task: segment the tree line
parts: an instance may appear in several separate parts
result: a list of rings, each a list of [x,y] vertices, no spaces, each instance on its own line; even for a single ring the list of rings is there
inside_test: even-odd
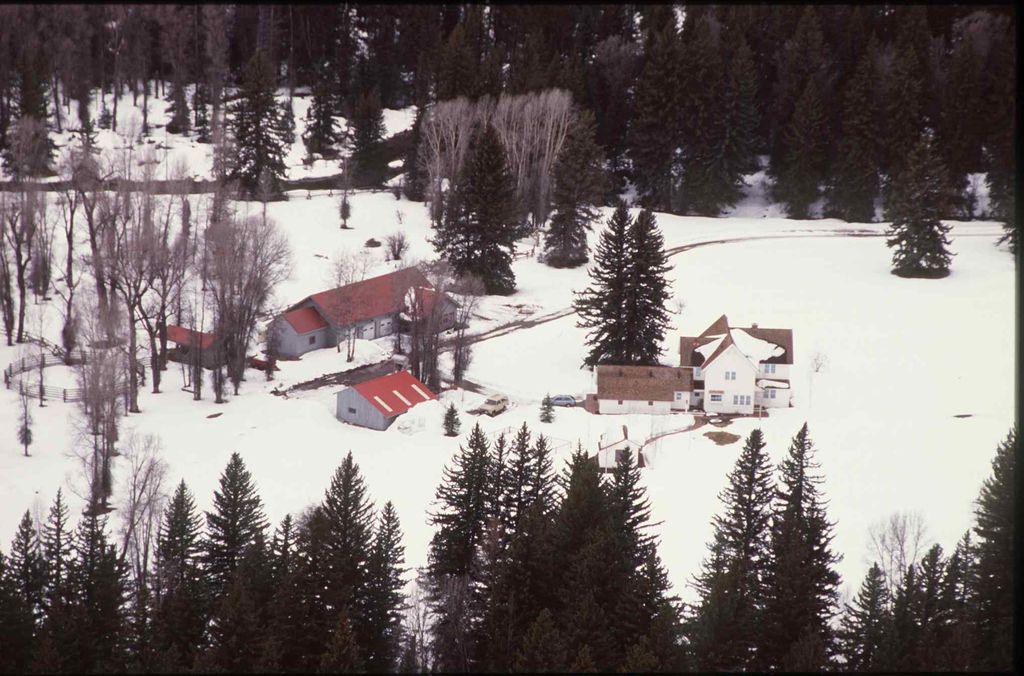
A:
[[[445,468],[428,521],[434,528],[426,564],[408,593],[400,522],[390,501],[377,511],[350,452],[334,472],[322,501],[282,520],[272,533],[257,488],[239,453],[233,453],[219,480],[210,511],[200,513],[184,480],[166,498],[158,442],[150,437],[132,445],[132,488],[118,534],[111,533],[105,516],[88,510],[75,528],[60,490],[41,525],[26,511],[7,554],[0,553],[0,673],[223,671],[353,672],[664,671],[820,671],[1011,670],[1013,660],[1015,428],[999,446],[977,500],[975,524],[947,557],[937,543],[918,559],[900,530],[890,531],[854,599],[841,605],[833,533],[813,442],[805,423],[773,473],[761,430],[753,429],[726,480],[706,559],[692,578],[698,600],[688,605],[671,593],[637,465],[629,453],[607,474],[579,447],[556,474],[550,442],[524,425],[515,434],[488,439],[477,424]],[[666,532],[664,542],[683,536]]]

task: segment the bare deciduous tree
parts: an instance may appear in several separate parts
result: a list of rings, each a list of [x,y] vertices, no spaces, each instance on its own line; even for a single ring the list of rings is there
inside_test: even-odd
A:
[[[409,243],[404,231],[396,231],[386,236],[385,240],[386,252],[389,260],[400,261],[409,249]]]
[[[208,271],[206,287],[215,316],[214,325],[218,348],[223,350],[224,362],[236,396],[244,373],[248,347],[253,337],[258,316],[265,312],[276,285],[288,277],[291,254],[287,238],[281,233],[273,221],[252,217],[241,219],[231,217],[219,222],[211,222],[205,233]]]
[[[902,583],[909,565],[917,561],[920,553],[928,544],[923,516],[918,511],[893,513],[888,518],[877,521],[868,529],[873,557],[879,564],[885,574],[890,593],[894,592]]]
[[[125,390],[123,357],[119,350],[105,342],[105,336],[118,334],[119,327],[102,326],[104,322],[117,321],[117,315],[100,316],[93,304],[87,311],[78,313],[83,319],[84,337],[89,344],[100,346],[90,351],[89,359],[76,366],[78,384],[81,391],[79,437],[76,452],[82,464],[87,484],[87,498],[90,509],[106,511],[112,490],[112,460],[116,453],[121,412],[118,400]]]
[[[456,303],[454,334],[451,340],[453,364],[452,378],[455,384],[459,385],[472,360],[472,344],[467,333],[470,321],[474,313],[480,297],[485,294],[485,286],[481,279],[467,275],[455,280],[452,285],[450,291]]]
[[[3,236],[6,241],[6,247],[14,266],[14,278],[18,291],[18,298],[16,342],[24,342],[24,327],[26,294],[28,289],[28,264],[32,257],[33,245],[37,234],[40,203],[46,201],[40,199],[36,192],[31,190],[23,190],[15,196],[10,196],[6,193],[0,196],[0,213],[3,217]]]
[[[371,258],[364,251],[338,251],[332,259],[328,282],[336,288],[352,285],[365,279],[371,265]],[[343,328],[344,334],[336,337],[338,341],[336,348],[339,353],[343,337],[347,348],[346,357],[347,361],[354,361],[355,339],[361,336],[361,328],[357,323],[368,300],[359,288],[351,289],[347,304],[337,308],[339,315],[336,319]]]
[[[164,488],[167,469],[166,464],[161,457],[162,445],[158,437],[131,432],[124,439],[122,455],[127,464],[127,474],[120,491],[123,495],[120,512],[122,516],[120,528],[121,544],[120,558],[122,562],[130,561],[137,583],[144,584],[150,569],[149,560],[156,537],[162,510],[167,498]]]

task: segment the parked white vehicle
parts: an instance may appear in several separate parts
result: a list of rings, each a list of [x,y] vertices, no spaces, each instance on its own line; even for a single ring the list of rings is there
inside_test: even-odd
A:
[[[490,416],[493,417],[503,412],[508,408],[509,402],[508,397],[503,394],[492,394],[486,399],[480,407],[480,412],[485,413]]]

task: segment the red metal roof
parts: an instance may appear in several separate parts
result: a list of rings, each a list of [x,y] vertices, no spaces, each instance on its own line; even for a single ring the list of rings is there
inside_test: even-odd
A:
[[[198,342],[200,349],[207,349],[217,338],[212,334],[203,332],[199,332],[176,325],[167,325],[167,334],[168,340],[177,344],[192,347]],[[198,335],[198,341],[195,339]]]
[[[324,318],[336,327],[345,327],[357,322],[397,312],[403,307],[406,293],[410,287],[433,287],[418,267],[411,267],[383,275],[326,291],[320,292],[309,297],[323,310]]]
[[[400,415],[419,403],[438,398],[426,386],[407,371],[403,370],[358,384],[353,386],[365,399],[387,417]]]
[[[286,312],[283,316],[286,320],[298,334],[306,333],[318,329],[326,327],[327,323],[315,308],[307,306]]]

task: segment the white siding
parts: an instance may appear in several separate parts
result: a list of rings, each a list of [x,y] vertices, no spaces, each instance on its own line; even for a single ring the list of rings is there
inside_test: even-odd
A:
[[[671,410],[680,410],[685,411],[689,410],[690,404],[690,392],[685,391],[674,392],[674,399],[671,403]]]
[[[758,374],[754,365],[738,349],[735,345],[731,345],[704,370],[705,389],[704,408],[707,412],[748,414],[753,412],[755,389],[755,378]],[[736,405],[732,402],[735,395],[750,396],[749,404]],[[711,392],[722,394],[720,402],[711,401]],[[735,372],[735,379],[726,379],[726,373]]]
[[[598,411],[602,414],[649,413],[654,414],[667,414],[671,412],[671,402],[667,401],[654,401],[649,404],[647,400],[621,400],[599,399]]]

